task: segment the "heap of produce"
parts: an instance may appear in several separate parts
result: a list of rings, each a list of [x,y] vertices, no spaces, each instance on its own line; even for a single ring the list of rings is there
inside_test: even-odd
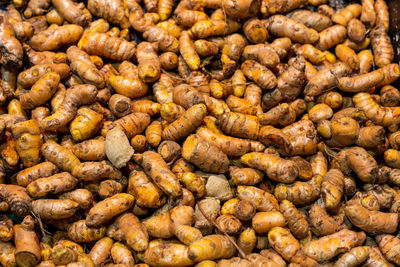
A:
[[[335,1],[321,0],[93,0],[79,2],[72,0],[0,0],[4,11],[0,15],[0,267],[147,267],[151,266],[242,267],[311,267],[400,266],[400,237],[398,229],[400,211],[400,92],[394,85],[400,74],[389,35],[389,11],[385,0],[364,0],[344,6],[333,6]]]

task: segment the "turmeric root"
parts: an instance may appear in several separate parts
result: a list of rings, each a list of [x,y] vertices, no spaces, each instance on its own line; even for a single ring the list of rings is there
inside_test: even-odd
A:
[[[38,216],[43,219],[64,219],[72,217],[75,213],[79,207],[79,204],[74,201],[67,199],[39,199],[32,202],[32,209],[34,213]]]
[[[269,211],[278,211],[279,209],[279,205],[277,199],[271,194],[265,191],[255,187],[251,186],[238,186],[237,189],[238,197],[242,200],[246,200],[253,204],[259,212],[260,211],[266,212]]]
[[[371,44],[374,55],[374,59],[375,63],[378,67],[382,67],[386,65],[388,65],[393,62],[394,56],[394,51],[389,37],[386,32],[384,24],[378,24],[371,32],[370,37],[371,35]]]
[[[303,248],[305,253],[310,257],[319,262],[322,262],[330,260],[338,254],[344,251],[348,251],[353,248],[361,245],[365,242],[366,234],[363,232],[356,232],[344,229],[338,232],[321,238],[316,240],[311,241],[305,244]]]
[[[321,192],[322,198],[325,204],[326,209],[330,211],[337,211],[340,206],[341,202],[341,198],[343,194],[344,190],[344,179],[343,175],[340,170],[334,169],[330,169],[327,173],[324,178],[321,185]]]
[[[145,133],[146,138],[149,144],[154,147],[157,147],[161,141],[162,137],[162,131],[163,133],[162,124],[158,121],[154,121],[149,125],[147,127]]]
[[[380,249],[385,257],[391,262],[392,262],[398,265],[400,263],[400,259],[397,250],[400,244],[400,240],[396,237],[391,235],[378,235],[377,237],[376,235],[376,240]]]
[[[61,105],[56,111],[56,112],[42,120],[39,124],[41,129],[46,130],[56,130],[64,126],[74,118],[77,112],[78,107],[85,104],[88,104],[94,101],[97,93],[97,90],[95,86],[86,84],[76,85],[68,89],[66,92],[63,103]]]
[[[31,87],[33,85],[44,75],[49,72],[53,72],[58,73],[61,79],[64,79],[70,75],[70,67],[66,64],[61,63],[59,64],[42,64],[34,66],[18,74],[17,80],[18,84],[25,88]]]
[[[53,0],[52,1],[52,2],[55,8],[65,20],[72,24],[76,24],[82,27],[83,27],[87,26],[92,19],[90,12],[86,9],[84,5],[68,0],[67,1]]]
[[[69,225],[68,230],[68,235],[69,239],[75,242],[82,243],[91,242],[96,241],[100,239],[105,235],[106,231],[106,227],[101,227],[93,228],[95,227],[90,228],[86,226],[85,220],[79,220]]]
[[[124,29],[130,27],[129,20],[125,14],[124,5],[123,1],[117,0],[110,2],[99,0],[92,0],[88,2],[88,8],[93,15],[103,18],[108,21],[114,24],[118,24]]]
[[[101,89],[104,85],[104,78],[101,72],[97,69],[95,65],[90,59],[89,55],[75,46],[72,46],[67,49],[67,55],[68,59],[71,63],[70,65],[72,72],[79,76],[84,83],[92,84]]]
[[[96,242],[94,246],[92,248],[89,254],[89,256],[95,265],[99,265],[107,262],[107,258],[111,255],[111,249],[114,242],[111,238],[107,237],[104,237]]]
[[[276,251],[286,260],[290,262],[295,263],[301,264],[304,266],[318,266],[318,264],[312,259],[307,256],[301,248],[300,244],[294,236],[293,236],[288,229],[281,227],[274,227],[269,231],[268,236],[268,240],[272,248]]]
[[[15,38],[13,29],[6,15],[2,14],[0,17],[0,38],[1,42],[0,49],[2,50],[2,54],[0,58],[0,63],[6,67],[13,68],[19,68],[22,64],[22,60],[23,52],[21,43]]]
[[[13,225],[13,221],[4,215],[1,215],[0,218],[0,242],[6,242],[10,241],[13,237],[14,236]]]
[[[270,16],[269,21],[268,30],[272,35],[282,37],[286,37],[290,38],[294,42],[303,43],[314,43],[318,41],[319,37],[318,32],[313,29],[307,27],[303,24],[296,21],[288,18],[282,15],[275,15],[271,17]]]
[[[100,161],[105,159],[104,137],[99,137],[101,138],[91,139],[87,140],[80,143],[75,144],[72,148],[72,152],[81,160],[88,161]]]
[[[45,158],[49,161],[53,163],[59,168],[65,171],[72,172],[72,171],[76,166],[80,164],[79,160],[72,152],[53,141],[50,141],[50,140],[43,144],[42,148],[42,152]]]
[[[50,6],[51,2],[50,0],[30,0],[28,3],[26,10],[24,11],[24,15],[28,18],[32,17],[33,16],[38,16],[43,14],[47,11]]]
[[[9,206],[12,213],[19,217],[23,218],[30,213],[32,208],[31,205],[32,200],[28,194],[25,188],[20,186],[14,185],[4,184],[0,184],[0,200],[7,202]]]
[[[78,182],[78,180],[66,172],[62,172],[64,173],[59,173],[52,176],[38,179],[32,182],[27,186],[27,190],[31,196],[36,198],[45,196],[48,194],[56,194],[62,192],[71,191],[75,187]]]
[[[35,225],[34,220],[31,216],[26,216],[20,224],[14,226],[14,242],[16,247],[15,254],[15,260],[18,266],[34,266],[40,262],[41,258],[39,242],[38,238],[34,230]]]
[[[386,33],[389,29],[389,9],[385,1],[381,0],[376,0],[374,6],[374,7],[376,14],[376,23],[375,23],[378,27],[381,23],[382,24],[385,26]]]
[[[385,107],[381,106],[373,100],[371,95],[367,93],[358,93],[353,97],[353,101],[356,107],[359,108],[365,112],[366,116],[376,124],[386,127],[396,124],[400,121],[400,117],[397,116],[397,113],[400,112],[396,107]]]
[[[159,154],[151,151],[147,151],[142,154],[141,166],[145,169],[144,170],[150,177],[160,188],[164,193],[173,197],[177,197],[181,195],[181,187],[178,180],[174,174],[170,170],[165,162]]]
[[[319,204],[313,204],[309,212],[309,216],[311,227],[311,231],[317,236],[324,236],[332,234],[345,228],[345,225],[343,224],[345,216],[344,211],[339,212],[336,216],[330,216],[326,210]]]
[[[153,47],[150,43],[146,42],[141,42],[137,48],[136,55],[138,62],[138,74],[142,81],[149,83],[158,80],[160,73],[160,68],[161,68],[159,59]]]
[[[269,232],[272,228],[277,227],[281,227],[285,226],[286,223],[285,218],[279,211],[272,211],[268,212],[260,212],[256,213],[252,219],[252,226],[255,231],[259,234],[265,234]]]
[[[262,65],[253,60],[246,60],[246,61],[242,63],[241,68],[242,71],[244,75],[245,75],[250,79],[256,82],[261,88],[266,89],[272,89],[277,85],[277,81],[276,78],[271,71]]]
[[[113,37],[103,33],[89,32],[84,34],[77,45],[81,49],[90,55],[95,55],[119,61],[129,60],[135,54],[136,46],[135,42],[129,42],[123,39],[117,37]],[[98,45],[102,43],[104,45]],[[113,51],[117,51],[116,53]]]
[[[201,169],[206,172],[217,173],[225,173],[228,169],[229,161],[227,155],[221,151],[218,147],[202,139],[196,135],[190,135],[185,141],[182,148],[182,157],[188,161],[199,167]]]
[[[172,243],[168,244],[161,244],[152,246],[147,249],[144,255],[144,263],[155,266],[159,265],[166,266],[188,266],[193,265],[194,262],[189,258],[188,253],[188,247],[182,244],[177,244]]]
[[[90,227],[95,227],[103,224],[108,221],[112,218],[128,209],[133,205],[134,199],[132,195],[124,193],[120,193],[110,197],[96,204],[90,209],[86,218],[86,225]],[[115,207],[108,210],[107,207]]]
[[[116,219],[118,226],[123,233],[127,244],[134,250],[140,252],[146,250],[149,242],[149,238],[145,227],[136,216],[131,213],[124,213]]]
[[[320,31],[319,37],[319,41],[317,45],[317,48],[323,50],[328,50],[338,44],[342,42],[345,38],[347,34],[347,31],[345,27],[341,25],[335,25],[327,28],[321,32]]]
[[[267,155],[263,153],[254,152],[243,155],[240,161],[253,168],[259,169],[265,172],[269,178],[275,181],[287,183],[292,183],[298,175],[298,170],[294,162],[290,161],[271,155]]]
[[[345,212],[346,216],[351,222],[353,224],[362,230],[369,233],[384,234],[392,233],[396,231],[398,223],[398,213],[386,213],[374,210],[369,210],[360,204],[360,200],[355,199],[348,202],[345,207]]]
[[[298,204],[303,205],[311,203],[316,200],[319,196],[320,192],[320,188],[323,178],[323,177],[319,175],[315,175],[310,181],[304,182],[297,181],[292,184],[279,184],[275,187],[274,194],[276,198],[280,201],[284,200],[288,200],[294,204]]]
[[[42,146],[43,141],[40,135],[41,134],[38,123],[34,120],[28,120],[30,121],[19,122],[13,126],[12,131],[14,138],[16,139],[15,148],[21,159],[24,166],[27,167],[32,167],[40,162],[40,150]]]
[[[318,72],[307,84],[304,90],[304,94],[308,96],[317,96],[333,88],[337,85],[337,79],[344,76],[348,76],[351,72],[350,67],[343,63],[339,62],[329,66]]]
[[[129,176],[129,183],[128,187],[127,192],[134,196],[136,204],[145,207],[154,208],[158,208],[164,204],[166,199],[161,190],[152,183],[145,173],[141,171],[137,171],[133,170]]]
[[[263,65],[267,67],[275,67],[280,61],[279,56],[275,50],[275,49],[268,45],[264,44],[256,44],[254,45],[249,45],[245,46],[243,52],[242,57],[246,59],[256,60],[257,61]]]
[[[176,141],[181,139],[187,136],[193,132],[202,122],[206,114],[206,108],[204,104],[198,104],[191,107],[181,116],[170,124],[164,129],[162,133],[163,139],[168,140]]]
[[[30,45],[31,45],[33,49],[40,51],[56,50],[66,46],[76,44],[81,37],[83,31],[82,27],[74,24],[70,24],[61,26],[54,24],[45,30],[33,35],[30,41]]]
[[[360,15],[362,10],[362,6],[358,4],[350,4],[343,9],[341,10],[337,13],[333,14],[331,18],[333,22],[346,26],[349,21],[354,18],[358,18]]]
[[[114,127],[118,127],[122,130],[123,130],[127,137],[129,139],[138,134],[139,134],[144,131],[147,126],[150,122],[150,117],[148,114],[142,113],[131,113],[117,120],[103,126],[103,128],[101,132],[103,136],[105,136],[109,130],[113,129]]]
[[[203,260],[210,260],[224,258],[228,258],[233,256],[235,252],[235,249],[231,242],[228,239],[228,238],[222,235],[210,235],[205,237],[191,244],[187,252],[188,257],[195,262],[199,262]]]
[[[240,156],[250,151],[251,149],[251,143],[247,140],[236,138],[213,132],[213,131],[208,128],[204,127],[199,127],[196,133],[199,137],[205,140],[221,149],[226,155],[231,156]],[[233,150],[232,147],[236,147]]]
[[[361,1],[362,5],[362,10],[360,19],[362,23],[364,23],[368,28],[372,28],[375,24],[377,16],[377,15],[374,9],[374,1],[368,0],[363,0]]]
[[[288,226],[291,231],[296,238],[301,239],[305,238],[308,235],[309,231],[309,226],[307,221],[304,215],[298,211],[296,207],[290,201],[284,200],[280,203],[280,210],[281,212],[288,224]]]
[[[290,18],[294,20],[304,24],[304,25],[317,31],[320,32],[333,24],[329,17],[323,14],[306,10],[296,10],[291,14]]]

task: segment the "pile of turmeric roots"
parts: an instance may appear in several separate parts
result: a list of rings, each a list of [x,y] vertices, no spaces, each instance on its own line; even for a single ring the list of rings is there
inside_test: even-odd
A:
[[[389,12],[385,0],[364,0],[336,9],[325,0],[92,0],[81,2],[70,0],[0,0],[5,9],[0,15],[0,263],[2,267],[132,267],[160,266],[233,267],[311,267],[400,266],[400,237],[398,230],[400,211],[400,91],[392,85],[400,76],[400,67],[394,61],[394,52],[389,35]]]

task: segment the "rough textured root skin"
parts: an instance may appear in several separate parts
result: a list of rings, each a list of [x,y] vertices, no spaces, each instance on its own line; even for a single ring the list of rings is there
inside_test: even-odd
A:
[[[290,201],[294,204],[298,204],[302,205],[309,204],[316,200],[319,196],[320,192],[320,188],[322,181],[323,177],[319,175],[315,175],[310,181],[304,182],[295,182],[292,184],[286,185],[288,184],[279,184],[275,187],[274,194],[276,198],[280,201],[285,200],[285,199]]]
[[[0,242],[6,242],[10,241],[13,237],[14,235],[13,228],[13,224],[12,220],[5,216],[6,215],[1,215],[0,218]],[[1,260],[0,262],[1,264]]]
[[[103,224],[111,219],[117,215],[127,210],[132,206],[134,202],[134,198],[132,195],[124,193],[120,193],[106,199],[96,204],[90,209],[88,214],[86,218],[86,225],[89,227],[94,227],[99,226]],[[114,207],[110,208],[107,213],[107,210],[108,207]]]
[[[40,51],[56,50],[62,47],[70,45],[76,44],[81,37],[83,31],[82,27],[74,24],[70,24],[61,26],[54,24],[47,29],[36,34],[31,38],[30,43],[33,49]]]
[[[246,200],[250,202],[255,206],[258,211],[266,212],[273,211],[279,211],[279,205],[277,199],[271,194],[258,188],[251,186],[238,186],[237,190],[238,194],[238,197],[242,200]]]
[[[38,238],[34,230],[34,219],[30,216],[26,216],[22,222],[22,223],[14,226],[14,242],[16,246],[15,255],[15,260],[18,266],[34,266],[39,263],[41,258],[40,249]]]
[[[195,262],[199,262],[203,260],[210,260],[224,258],[228,258],[233,256],[235,252],[235,248],[228,238],[222,235],[210,235],[206,236],[190,245],[187,253],[189,258]]]
[[[347,31],[345,27],[341,25],[335,25],[330,27],[329,27],[322,31],[320,34],[319,43],[318,41],[317,48],[318,48],[322,50],[327,50],[333,47],[337,44],[343,42],[347,34]]]
[[[386,127],[400,122],[400,110],[396,107],[385,107],[381,106],[375,102],[372,98],[370,94],[366,93],[359,93],[352,98],[357,108],[361,108],[365,113],[367,117],[377,124]]]
[[[35,84],[42,76],[49,72],[55,72],[59,74],[61,79],[64,79],[70,75],[70,68],[67,64],[61,63],[59,64],[39,64],[19,73],[17,79],[18,84],[22,86],[24,88],[28,88]]]
[[[179,41],[179,46],[180,52],[185,61],[188,65],[191,70],[195,70],[199,69],[200,65],[200,59],[195,49],[193,42],[190,37],[189,33],[187,31],[183,31],[180,36]]]
[[[17,185],[0,184],[0,199],[7,202],[9,206],[11,211],[17,216],[22,218],[29,214],[32,208],[31,204],[32,200],[28,194],[25,188]]]
[[[370,90],[372,88],[378,85],[384,81],[385,77],[384,73],[379,69],[378,70],[359,75],[360,76],[349,77],[345,77],[339,78],[338,87],[341,90],[345,92],[357,93],[362,92],[366,92]]]
[[[156,52],[151,43],[143,42],[138,45],[136,52],[136,56],[138,61],[138,74],[142,81],[148,83],[157,81],[159,79],[161,71],[160,68],[161,68],[160,61],[158,57]]]
[[[45,74],[34,84],[29,92],[21,95],[19,97],[21,105],[24,109],[32,109],[36,107],[40,106],[44,104],[53,96],[57,89],[60,81],[60,75],[54,72],[49,72]]]
[[[67,199],[40,199],[32,202],[32,209],[34,213],[42,219],[64,219],[72,217],[75,213],[79,207],[79,204],[74,201]]]
[[[313,204],[309,212],[309,215],[311,227],[311,231],[317,236],[324,236],[332,234],[344,228],[343,221],[344,223],[344,211],[335,216],[330,216],[326,210],[322,206],[318,204]]]
[[[375,27],[371,32],[370,37],[371,35],[371,44],[374,55],[374,59],[375,63],[378,67],[382,67],[386,65],[388,65],[393,62],[394,56],[394,51],[389,37],[387,33],[386,32],[384,24],[380,24]]]
[[[103,126],[102,133],[103,136],[105,136],[109,130],[110,130],[115,127],[118,127],[122,129],[125,133],[128,139],[129,139],[142,132],[143,132],[150,122],[150,117],[148,114],[142,113],[131,113],[117,120]]]
[[[352,224],[369,233],[384,234],[394,233],[396,231],[399,219],[398,213],[385,213],[378,211],[371,211],[367,209],[360,204],[355,201],[351,203],[347,203],[345,207],[345,211],[346,217],[350,220]]]
[[[169,168],[165,162],[159,154],[151,151],[147,151],[142,154],[142,158],[141,165],[145,171],[155,183],[159,186],[162,191],[168,195],[176,198],[180,196],[182,192],[181,187],[178,180],[175,175],[171,172]]]
[[[301,248],[300,244],[294,236],[292,235],[288,229],[280,227],[274,227],[269,231],[268,236],[268,240],[272,248],[276,251],[286,260],[293,263],[299,263],[306,264],[303,266],[318,266],[318,264],[313,260],[305,255]]]
[[[310,257],[314,259],[319,262],[328,261],[341,252],[350,250],[352,248],[361,245],[365,241],[366,235],[364,232],[356,232],[349,230],[345,229],[338,232],[321,238],[316,240],[311,241],[305,244],[303,248],[305,253]]]
[[[68,89],[66,92],[63,103],[60,106],[53,114],[45,118],[39,122],[40,128],[43,130],[57,130],[63,127],[74,118],[77,112],[79,106],[87,104],[94,102],[95,98],[97,94],[97,89],[95,86],[87,84],[83,84],[81,85],[76,85]]]
[[[93,262],[95,266],[106,263],[108,258],[111,254],[111,248],[114,242],[111,238],[107,237],[105,237],[97,241],[90,251],[89,256]]]
[[[84,83],[92,84],[99,88],[104,87],[104,78],[101,72],[97,69],[95,65],[90,59],[89,55],[75,46],[71,46],[66,50],[68,59],[71,63],[71,68],[72,72],[76,74],[81,78]]]
[[[241,64],[241,70],[245,76],[254,81],[262,88],[265,89],[272,89],[277,85],[277,81],[276,78],[271,71],[262,65],[257,62],[253,60],[247,60]]]
[[[182,139],[192,133],[202,122],[207,113],[205,104],[198,104],[191,107],[181,116],[170,124],[163,130],[162,135],[163,139],[166,140],[176,141]]]
[[[53,141],[48,141],[42,145],[42,153],[47,160],[53,163],[59,168],[62,170],[70,172],[78,165],[81,164],[79,160],[72,152]]]
[[[293,42],[306,43],[314,43],[318,41],[319,37],[318,32],[312,29],[308,28],[302,24],[294,20],[285,17],[281,15],[275,15],[269,18],[268,30],[273,35],[281,37],[286,37],[290,38]]]
[[[369,28],[370,28],[374,26],[376,21],[377,15],[374,9],[374,1],[370,0],[363,0],[361,1],[362,5],[362,10],[360,20]]]
[[[88,161],[99,161],[104,160],[106,156],[105,153],[104,142],[105,142],[104,138],[100,137],[102,138],[91,139],[75,144],[72,148],[73,153],[81,160]]]
[[[186,84],[182,84],[175,87],[172,92],[173,94],[173,101],[174,103],[183,107],[186,109],[188,109],[193,106],[198,104],[205,103],[205,100],[203,95],[193,87],[190,86]]]
[[[359,179],[366,183],[373,183],[377,180],[378,172],[378,167],[377,163],[373,157],[368,154],[366,150],[360,147],[351,147],[343,150],[335,156],[332,162],[332,168],[336,168],[340,170],[345,174],[352,170],[358,175]]]
[[[314,29],[319,32],[320,32],[333,24],[329,17],[323,14],[318,13],[309,11],[307,10],[298,10],[293,12],[290,18],[294,20],[304,24],[306,26]]]
[[[374,24],[378,25],[382,24],[385,26],[385,30],[388,31],[389,31],[389,9],[385,1],[380,0],[376,0],[374,6],[376,14],[376,23]]]
[[[300,213],[297,209],[290,201],[285,200],[280,203],[280,210],[288,223],[288,226],[291,231],[296,238],[301,239],[305,238],[308,235],[309,231],[309,226],[307,221],[304,215]]]
[[[125,213],[117,218],[117,223],[119,228],[124,234],[127,244],[134,250],[140,252],[146,250],[148,246],[149,240],[148,234],[144,226],[136,216],[131,213]]]
[[[80,220],[71,224],[68,228],[68,236],[72,241],[80,243],[83,243],[96,241],[100,239],[105,235],[106,231],[106,227],[90,228],[86,226],[85,220]]]
[[[344,192],[344,177],[341,171],[336,169],[331,169],[326,174],[321,185],[321,194],[327,210],[336,211],[340,207],[341,203],[341,199]]]
[[[257,117],[255,116],[237,113],[231,112],[227,112],[229,113],[225,113],[217,119],[216,124],[221,130],[227,134],[237,137],[247,138],[253,140],[257,139],[260,125]]]
[[[37,198],[39,197],[43,197],[49,194],[56,194],[62,192],[66,192],[71,190],[75,187],[78,182],[78,180],[67,172],[62,172],[64,173],[59,173],[49,177],[44,178],[40,178],[32,182],[27,186],[27,190],[29,194],[33,197]]]
[[[226,155],[231,156],[240,156],[250,151],[251,145],[248,140],[236,138],[217,133],[214,132],[208,128],[204,127],[200,127],[196,132],[197,135],[203,139],[213,144],[222,150]]]
[[[359,246],[361,247],[356,247],[352,249],[348,252],[344,254],[338,259],[334,265],[334,267],[355,267],[361,264],[367,260],[369,256],[369,251],[368,247],[364,246]]]
[[[131,194],[135,197],[135,203],[141,206],[151,208],[158,208],[162,206],[166,201],[165,197],[159,188],[154,185],[146,175],[143,171],[135,171],[135,170],[130,173],[129,178],[129,183],[128,187],[127,192]]]
[[[125,13],[123,1],[118,0],[108,1],[96,0],[88,1],[88,8],[92,14],[98,17],[101,17],[110,22],[114,24],[119,24],[123,29],[131,27]]]
[[[8,20],[6,15],[0,15],[0,33],[1,31],[0,38],[0,51],[2,55],[0,58],[0,63],[7,67],[14,68],[18,68],[22,65],[22,61],[23,51],[21,43],[15,38],[14,34],[13,29]]]
[[[342,77],[347,76],[351,73],[351,69],[344,63],[339,62],[332,65],[318,72],[307,84],[304,90],[304,94],[308,96],[317,96],[331,89],[337,85],[337,79]]]
[[[75,2],[69,0],[65,1],[56,0],[52,0],[53,5],[63,18],[67,21],[73,24],[76,24],[82,27],[83,27],[87,26],[92,19],[92,17],[89,11],[83,6]]]
[[[128,59],[132,58],[136,51],[136,44],[133,42],[129,42],[117,37],[113,37],[103,33],[90,32],[84,34],[77,45],[81,49],[91,55],[95,55],[119,61],[130,60]],[[114,53],[114,49],[119,52]],[[100,43],[104,45],[99,46]]]
[[[216,146],[202,139],[196,135],[190,135],[185,141],[183,145],[182,152],[182,157],[188,161],[199,167],[201,169],[206,172],[217,173],[224,173],[228,170],[229,160],[226,154],[223,152]]]
[[[153,246],[146,250],[144,257],[144,262],[147,264],[157,266],[157,265],[168,266],[189,266],[195,264],[187,255],[188,251],[188,247],[184,245],[180,244],[176,244],[170,243],[172,244],[161,244]]]
[[[251,167],[264,171],[270,179],[280,182],[288,183],[292,183],[298,175],[298,170],[294,162],[277,157],[273,155],[268,155],[263,153],[257,152],[253,152],[243,155],[241,158],[241,162]]]
[[[375,237],[378,244],[379,248],[383,254],[389,261],[394,263],[399,266],[400,263],[400,256],[398,252],[398,249],[400,245],[400,241],[397,237],[390,235],[379,235]]]
[[[43,143],[38,123],[34,120],[27,121],[16,123],[12,128],[12,132],[15,139],[16,139],[15,148],[21,159],[24,166],[27,167],[32,167],[40,162],[40,156],[41,148]]]

